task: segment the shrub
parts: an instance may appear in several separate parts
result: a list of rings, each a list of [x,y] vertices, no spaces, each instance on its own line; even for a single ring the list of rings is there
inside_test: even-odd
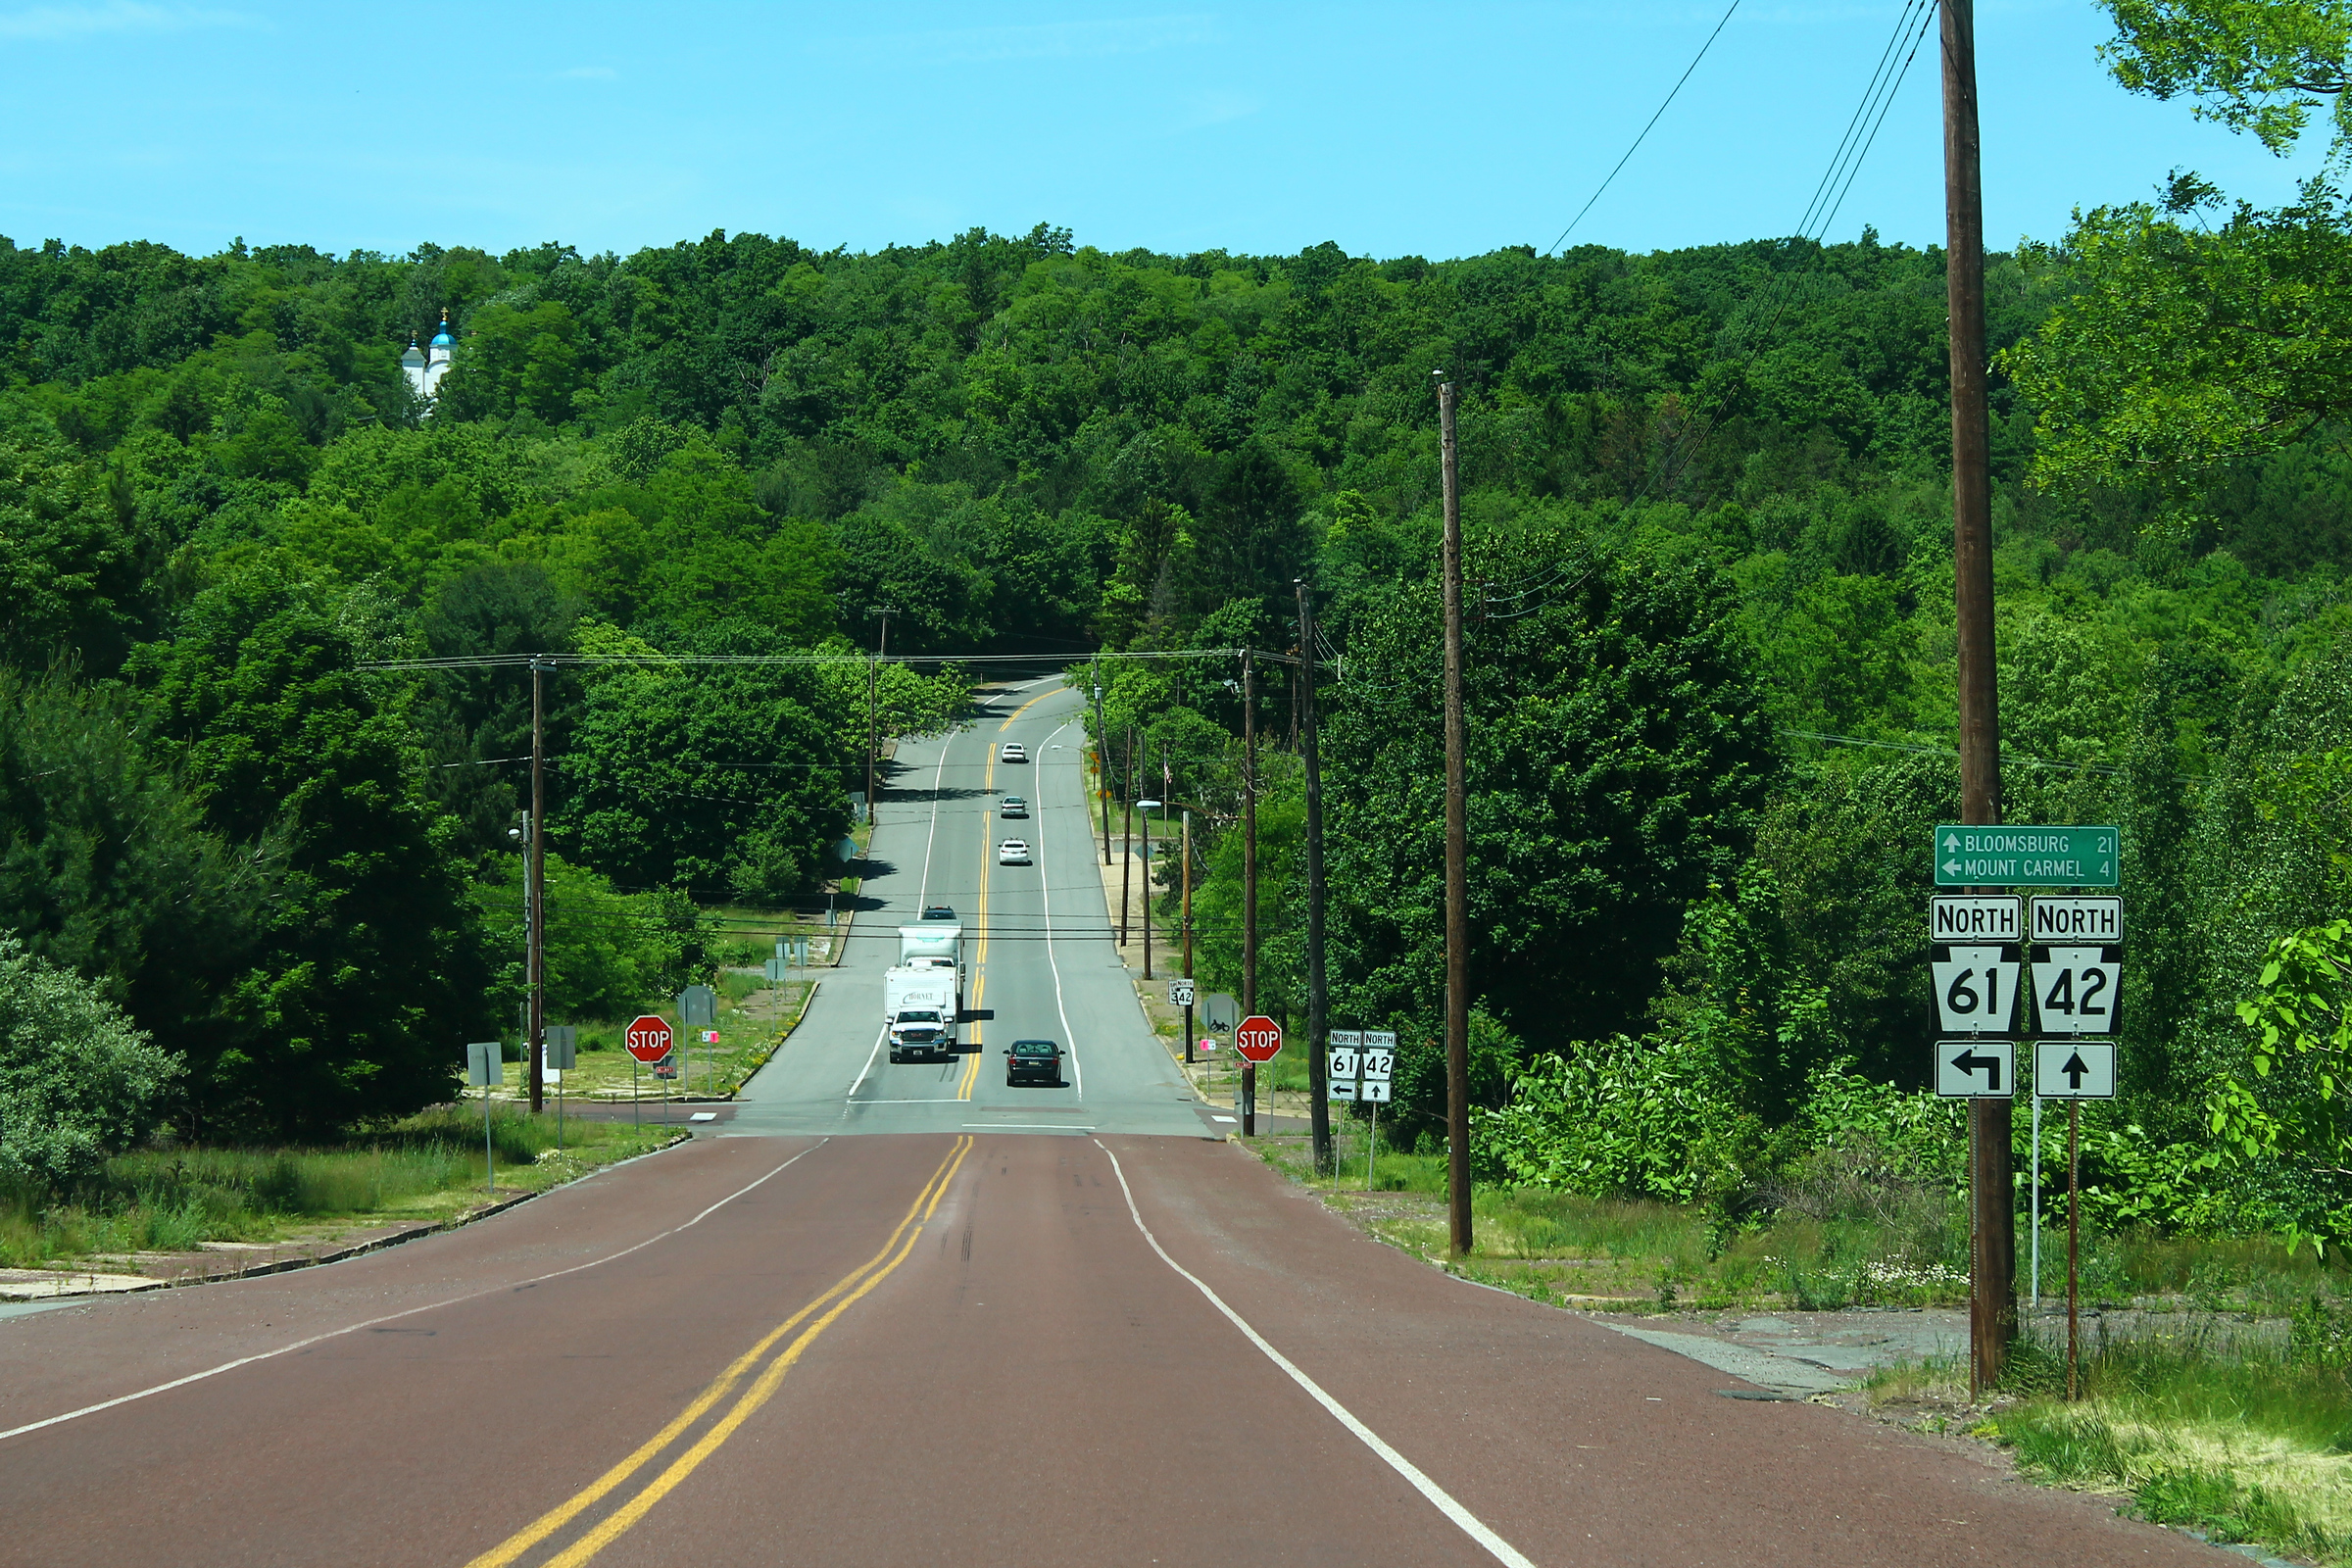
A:
[[[27,955],[19,939],[0,937],[0,1180],[60,1186],[99,1170],[109,1155],[145,1136],[158,1122],[167,1092],[180,1073],[180,1065],[74,973]]]

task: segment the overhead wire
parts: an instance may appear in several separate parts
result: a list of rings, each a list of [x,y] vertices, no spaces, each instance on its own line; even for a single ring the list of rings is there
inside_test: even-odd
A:
[[[1560,248],[1626,166],[1703,60],[1741,1],[1733,0],[1730,5],[1676,82],[1623,155],[1556,240],[1543,254],[1549,255]]]

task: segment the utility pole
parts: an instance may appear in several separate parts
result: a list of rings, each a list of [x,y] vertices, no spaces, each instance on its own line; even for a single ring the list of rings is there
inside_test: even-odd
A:
[[[1448,1144],[1449,1249],[1455,1256],[1468,1255],[1473,1244],[1468,1103],[1468,936],[1466,910],[1466,742],[1463,701],[1462,542],[1459,512],[1455,386],[1438,371],[1442,442],[1443,535],[1446,956],[1446,1056]]]
[[[1311,595],[1302,578],[1296,581],[1300,656],[1298,678],[1301,749],[1304,772],[1307,895],[1307,1007],[1305,1048],[1308,1055],[1310,1131],[1316,1173],[1329,1176],[1336,1168],[1326,1083],[1327,1063],[1323,1049],[1328,1020],[1325,944],[1326,892],[1316,700],[1315,630]]]
[[[1104,727],[1100,661],[1099,656],[1095,662],[1094,697],[1097,774],[1098,792],[1101,802],[1103,863],[1106,867],[1112,863],[1108,808],[1108,750],[1107,733]]]
[[[893,612],[891,607],[879,607],[878,612],[881,617],[879,645],[875,661],[869,664],[869,723],[868,760],[866,773],[866,818],[869,826],[875,821],[878,798],[876,791],[878,760],[878,673],[881,662],[886,659],[888,619]]]
[[[1256,741],[1253,659],[1250,649],[1242,650],[1245,731],[1242,803],[1244,833],[1244,909],[1241,1011],[1246,1018],[1256,1014],[1255,991],[1257,948],[1257,858],[1255,804],[1255,753]],[[1244,1138],[1254,1137],[1255,1064],[1245,1060],[1242,1067],[1242,1128]]]
[[[1998,824],[2002,813],[1994,643],[1989,505],[1987,377],[1980,141],[1972,0],[1941,0],[1940,15],[1947,230],[1947,300],[1951,403],[1961,820],[1968,824]],[[2016,1329],[2014,1201],[2011,1162],[2011,1100],[1971,1100],[1972,1167],[1971,1384],[1973,1396],[1997,1382]]]
[[[1123,770],[1122,856],[1120,870],[1121,902],[1118,944],[1123,950],[1129,942],[1133,848],[1134,729],[1132,724],[1127,727],[1126,764]]]
[[[529,936],[526,959],[528,1002],[526,1050],[529,1104],[534,1115],[544,1110],[545,963],[545,888],[544,865],[545,808],[544,780],[544,673],[553,666],[534,657],[530,663],[532,694],[531,809],[528,849],[527,918]]]
[[[1190,820],[1191,813],[1189,806],[1183,812],[1182,835],[1182,907],[1183,976],[1189,980],[1194,978]],[[1195,1061],[1195,1043],[1193,1025],[1193,1004],[1187,1003],[1183,1009],[1184,1043],[1184,1060],[1188,1065]]]
[[[1144,812],[1144,858],[1142,880],[1143,968],[1143,977],[1146,982],[1152,980],[1152,866],[1153,862],[1151,813]],[[1166,793],[1164,786],[1159,798],[1159,805],[1163,819],[1166,807]]]

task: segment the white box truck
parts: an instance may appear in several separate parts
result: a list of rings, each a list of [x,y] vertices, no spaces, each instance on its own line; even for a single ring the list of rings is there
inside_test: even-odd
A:
[[[945,966],[896,967],[885,973],[885,1013],[890,1060],[895,1063],[916,1058],[946,1059],[958,1054],[958,1011],[955,974]]]

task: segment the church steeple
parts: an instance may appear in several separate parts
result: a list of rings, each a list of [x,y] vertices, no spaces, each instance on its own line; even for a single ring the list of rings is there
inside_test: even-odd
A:
[[[419,352],[414,333],[411,344],[402,356],[403,370],[419,397],[430,399],[436,395],[438,383],[454,361],[455,342],[446,308],[442,311],[439,328],[426,350]]]

